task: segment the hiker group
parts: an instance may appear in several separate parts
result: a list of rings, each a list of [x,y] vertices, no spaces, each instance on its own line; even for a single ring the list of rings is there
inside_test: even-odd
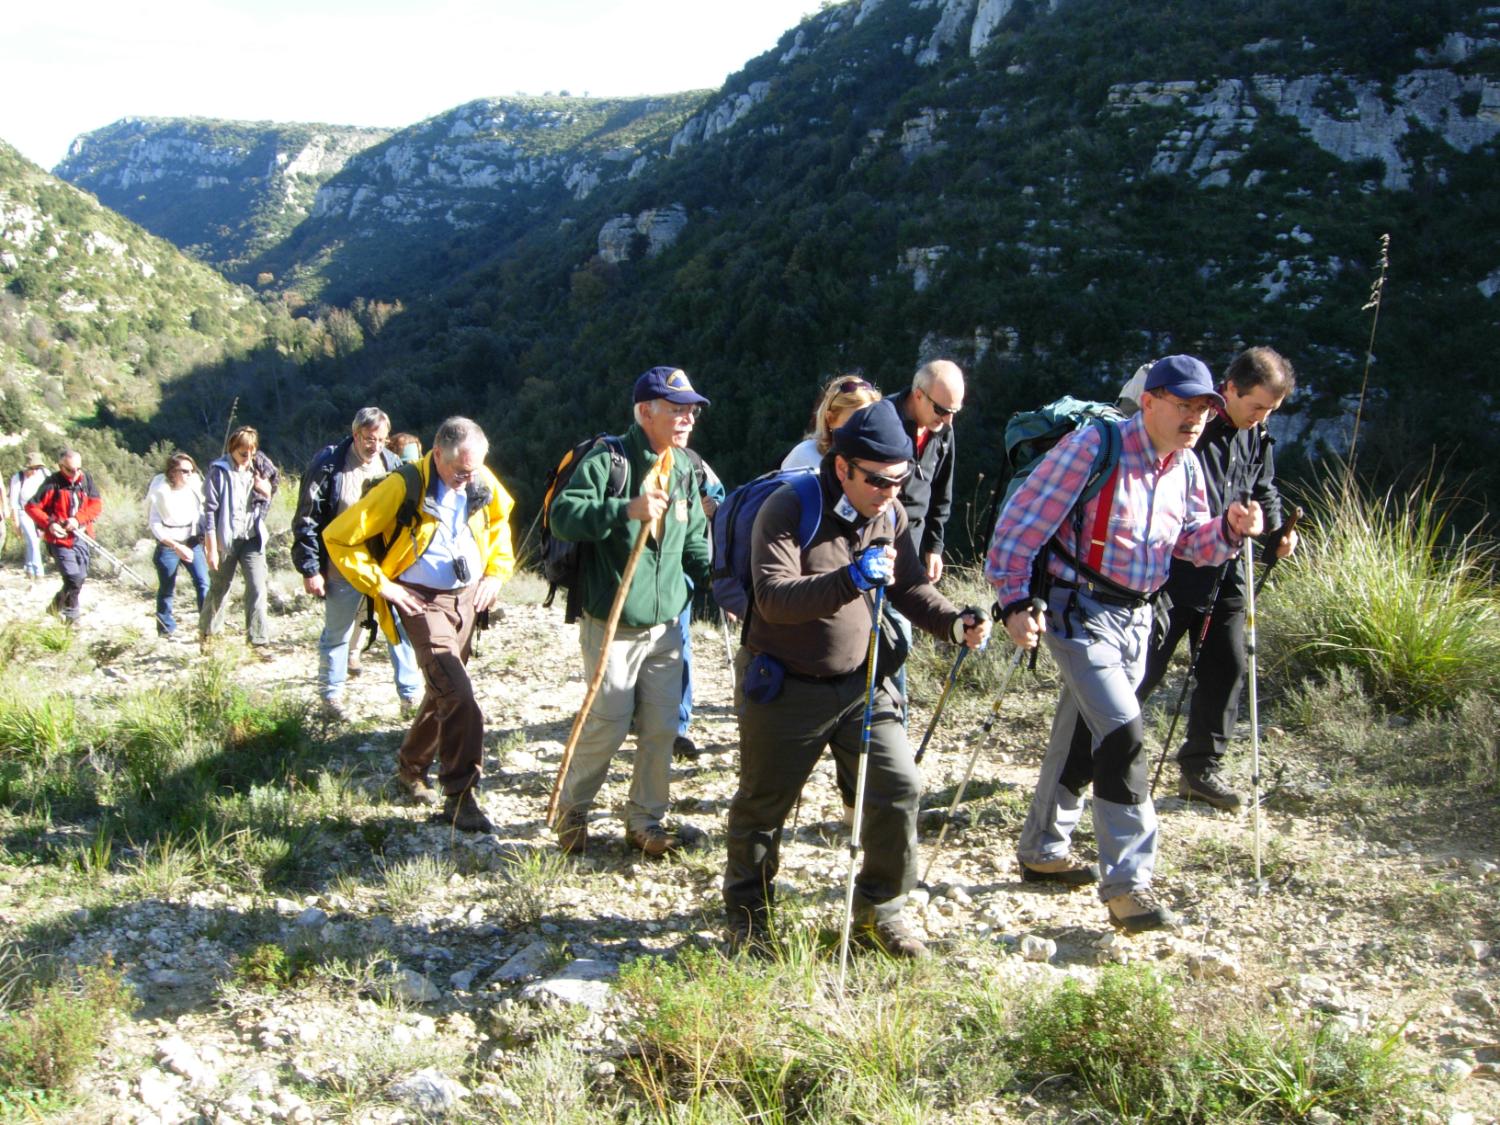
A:
[[[927,952],[902,910],[916,882],[921,775],[910,744],[904,663],[914,627],[956,647],[954,667],[989,641],[991,613],[954,604],[939,590],[957,455],[953,423],[966,401],[959,366],[937,359],[889,398],[860,376],[838,376],[822,388],[807,436],[771,472],[729,492],[688,444],[707,399],[678,367],[653,367],[634,382],[629,427],[579,441],[551,474],[540,514],[546,573],[576,621],[586,692],[564,750],[546,819],[564,853],[584,854],[602,826],[593,806],[614,757],[634,731],[632,775],[622,814],[626,844],[650,858],[706,845],[703,833],[669,819],[671,762],[701,754],[688,731],[692,703],[689,619],[695,593],[710,594],[740,644],[733,651],[739,783],[727,810],[723,900],[732,945],[763,949],[772,928],[781,836],[824,749],[831,754],[851,836],[844,932],[905,958]],[[1026,652],[1046,646],[1063,685],[1017,856],[1022,880],[1096,887],[1112,925],[1132,933],[1176,924],[1152,885],[1159,840],[1141,706],[1188,635],[1194,687],[1179,761],[1179,795],[1230,811],[1255,802],[1232,786],[1223,768],[1253,642],[1253,577],[1238,559],[1256,538],[1278,559],[1296,549],[1296,530],[1283,515],[1265,421],[1295,387],[1291,364],[1264,346],[1237,356],[1218,385],[1200,360],[1175,354],[1141,368],[1116,407],[1066,400],[1012,419],[1005,445],[1017,478],[997,514],[982,568],[1017,666]],[[485,722],[467,667],[475,641],[514,566],[510,494],[485,464],[489,442],[477,423],[457,416],[440,424],[429,451],[370,406],[306,467],[292,528],[292,560],[306,593],[324,601],[317,679],[325,712],[339,719],[367,613],[385,640],[407,732],[397,754],[396,785],[459,831],[492,830],[478,799]],[[220,634],[234,572],[244,572],[246,640],[268,647],[266,515],[280,479],[253,429],[239,428],[202,481],[192,457],[174,452],[148,493],[147,518],[156,546],[158,632],[175,637],[174,580],[186,569],[196,591],[200,640]],[[66,450],[50,477],[37,453],[9,483],[9,515],[27,539],[27,578],[40,577],[43,541],[65,579],[53,606],[75,621],[101,500],[76,451]],[[1090,785],[1097,863],[1071,846]]]

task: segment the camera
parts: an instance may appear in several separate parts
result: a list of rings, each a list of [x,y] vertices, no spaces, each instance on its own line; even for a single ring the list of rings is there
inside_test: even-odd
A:
[[[453,561],[453,567],[455,576],[459,583],[467,585],[470,581],[471,577],[467,559],[462,557],[456,557]]]

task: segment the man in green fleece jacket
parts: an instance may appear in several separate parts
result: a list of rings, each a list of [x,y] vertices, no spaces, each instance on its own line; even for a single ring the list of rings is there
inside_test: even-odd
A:
[[[606,664],[601,686],[581,732],[561,788],[557,831],[560,848],[570,855],[584,851],[588,838],[588,811],[634,719],[636,754],[625,818],[628,844],[653,857],[696,842],[699,836],[687,827],[671,831],[664,823],[669,801],[669,775],[682,686],[681,634],[676,623],[691,594],[687,578],[700,588],[709,581],[710,562],[704,512],[698,500],[691,463],[682,452],[674,456],[668,485],[664,490],[646,479],[662,449],[685,450],[700,409],[707,403],[680,369],[660,365],[638,378],[633,392],[635,423],[621,439],[627,470],[623,493],[611,495],[612,443],[600,442],[579,464],[565,488],[553,500],[550,517],[555,535],[590,546],[582,555],[580,639],[586,682],[595,675],[601,656]],[[602,652],[606,622],[643,520],[656,523],[638,562],[609,651]]]

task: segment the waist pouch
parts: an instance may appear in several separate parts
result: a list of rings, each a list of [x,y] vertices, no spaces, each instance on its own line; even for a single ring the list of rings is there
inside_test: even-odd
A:
[[[768,653],[756,653],[746,667],[742,689],[747,699],[758,704],[767,704],[778,698],[782,690],[786,673],[784,665]]]

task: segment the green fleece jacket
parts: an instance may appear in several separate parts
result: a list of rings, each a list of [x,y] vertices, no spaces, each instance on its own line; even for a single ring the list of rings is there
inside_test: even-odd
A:
[[[626,508],[657,459],[640,427],[634,423],[622,438],[627,460],[627,476],[623,496],[609,497],[610,451],[602,442],[583,458],[566,486],[553,500],[550,519],[554,535],[588,545],[581,562],[583,612],[602,621],[607,618],[641,524],[626,517]],[[689,600],[688,578],[699,589],[709,582],[710,563],[706,519],[697,494],[691,462],[683,451],[674,450],[670,496],[661,543],[648,538],[623,606],[620,623],[633,628],[654,626],[676,619]]]

